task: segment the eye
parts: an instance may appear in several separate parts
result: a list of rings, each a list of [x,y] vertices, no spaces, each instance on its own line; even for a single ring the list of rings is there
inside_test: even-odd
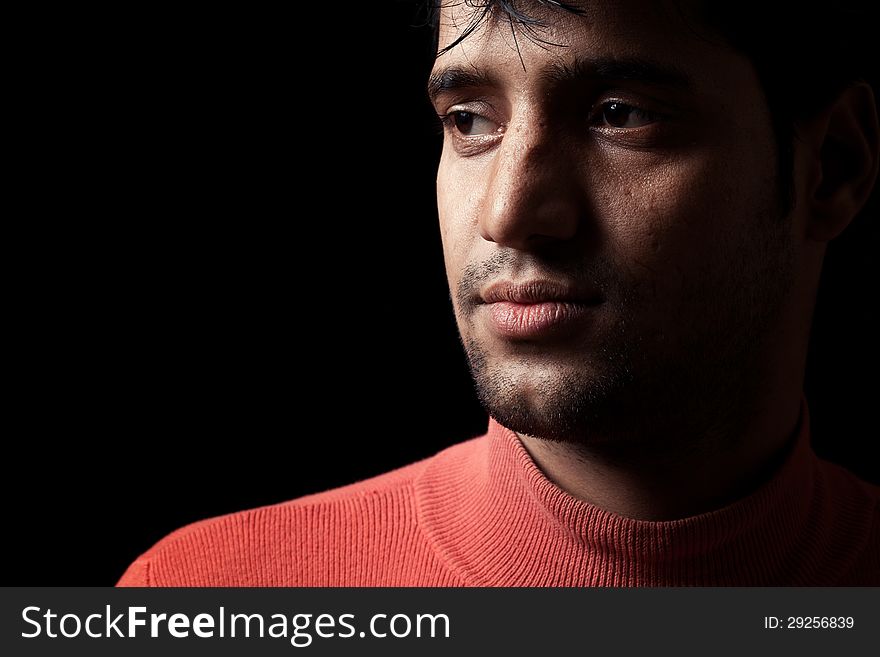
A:
[[[441,117],[445,125],[452,127],[464,137],[481,136],[496,133],[500,131],[500,127],[494,122],[483,116],[467,111],[453,111]]]
[[[610,101],[602,104],[596,121],[600,126],[616,128],[636,128],[644,126],[654,122],[658,119],[656,116],[638,108],[618,101]]]

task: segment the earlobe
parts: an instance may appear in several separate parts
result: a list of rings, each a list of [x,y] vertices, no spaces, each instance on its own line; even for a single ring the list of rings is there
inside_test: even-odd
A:
[[[813,124],[815,144],[810,180],[807,191],[807,200],[812,210],[807,229],[809,239],[824,242],[834,238],[844,230],[868,200],[877,177],[880,148],[880,133],[874,96],[871,87],[865,83],[858,83],[846,88],[823,114],[821,120]]]

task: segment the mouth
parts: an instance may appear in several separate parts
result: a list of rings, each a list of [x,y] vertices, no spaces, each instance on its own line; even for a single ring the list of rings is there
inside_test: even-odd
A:
[[[517,340],[534,339],[555,336],[574,330],[591,318],[595,309],[602,301],[598,293],[573,286],[544,280],[534,280],[521,283],[503,282],[491,285],[480,294],[478,301],[488,311],[485,315],[490,329],[500,337]]]

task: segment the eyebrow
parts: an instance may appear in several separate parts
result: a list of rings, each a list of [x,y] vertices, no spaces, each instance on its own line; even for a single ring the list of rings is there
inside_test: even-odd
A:
[[[544,83],[555,84],[570,82],[602,81],[606,82],[632,81],[655,86],[686,90],[692,88],[692,82],[686,73],[672,65],[637,57],[619,58],[590,58],[580,57],[571,64],[553,63],[539,75]],[[464,89],[493,86],[498,86],[496,79],[486,72],[473,67],[464,67],[453,65],[431,73],[427,86],[428,97],[433,101],[441,94]]]
[[[627,58],[577,58],[572,65],[553,63],[548,70],[542,73],[542,77],[545,81],[558,83],[574,80],[593,79],[601,81],[633,81],[651,85],[676,88],[684,90],[692,86],[689,76],[674,65],[636,57]]]
[[[475,68],[466,68],[459,66],[448,66],[430,74],[427,86],[428,98],[433,101],[442,94],[454,91],[465,89],[492,86],[497,86],[494,78],[487,73]]]

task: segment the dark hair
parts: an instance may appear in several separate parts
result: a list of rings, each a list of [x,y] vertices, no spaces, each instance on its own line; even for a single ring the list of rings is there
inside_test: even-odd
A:
[[[793,202],[793,145],[797,121],[813,116],[835,98],[847,86],[857,81],[875,83],[874,54],[870,51],[872,22],[867,2],[853,2],[817,3],[784,1],[775,3],[771,12],[765,3],[745,0],[741,2],[710,1],[697,3],[696,11],[691,13],[698,23],[750,59],[756,71],[771,113],[777,141],[780,189],[784,213],[791,210]],[[433,50],[439,56],[465,39],[485,21],[502,19],[510,21],[511,29],[519,28],[525,38],[543,42],[539,29],[545,24],[527,12],[528,6],[543,5],[559,11],[582,14],[583,10],[573,4],[551,0],[430,0],[427,5],[429,22],[433,29],[434,41]],[[465,4],[474,8],[472,19],[455,41],[439,51],[439,9],[450,4]]]

